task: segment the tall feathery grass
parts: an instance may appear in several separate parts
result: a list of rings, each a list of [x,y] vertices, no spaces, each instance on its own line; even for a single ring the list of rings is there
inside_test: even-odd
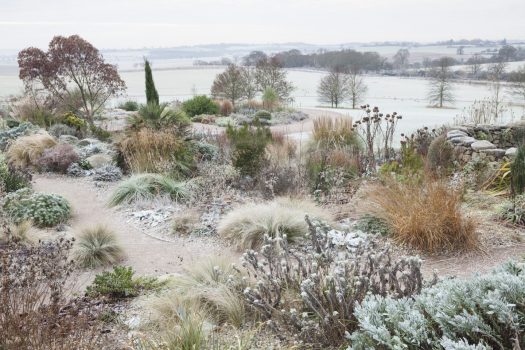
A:
[[[156,350],[160,349],[173,350],[189,350],[208,349],[208,327],[204,310],[200,309],[194,304],[180,300],[177,296],[174,296],[169,314],[163,314],[164,318],[160,320],[154,318],[153,321],[147,329],[147,335],[134,340],[135,349],[140,350]],[[152,316],[156,315],[155,305],[153,305]]]
[[[216,324],[229,324],[235,327],[241,327],[245,322],[248,316],[242,296],[243,286],[235,286],[229,277],[239,273],[234,270],[232,260],[223,258],[212,258],[201,262],[186,271],[184,275],[178,276],[171,281],[169,290],[151,300],[150,305],[153,311],[153,321],[162,323],[166,320],[177,320],[180,315],[179,310],[182,305],[190,306],[194,313],[203,315],[210,321]]]
[[[286,236],[287,240],[292,242],[301,239],[308,231],[308,227],[305,221],[305,215],[328,221],[332,220],[331,214],[307,200],[295,200],[288,198],[279,198],[269,202],[257,204],[248,204],[233,210],[224,217],[220,222],[217,229],[220,235],[236,244],[239,250],[259,248],[263,242],[265,234],[271,237],[281,237]]]
[[[55,146],[57,143],[54,138],[45,132],[44,132],[18,138],[14,143],[10,145],[6,153],[7,158],[10,165],[15,168],[25,168],[36,165],[37,160],[41,157],[45,150]]]
[[[179,136],[175,132],[157,130],[145,128],[138,131],[133,132],[124,139],[119,145],[119,150],[126,164],[133,173],[159,173],[170,174],[178,176],[190,175],[193,161],[193,155],[187,143]]]
[[[344,188],[348,181],[357,176],[361,171],[360,152],[361,148],[361,143],[357,133],[353,130],[351,117],[334,119],[327,117],[315,119],[313,122],[314,126],[311,139],[306,156],[306,171],[310,186],[313,191],[320,191],[325,194],[329,194],[335,189]]]
[[[76,252],[76,260],[83,268],[96,268],[102,266],[111,266],[122,260],[124,256],[124,252],[118,243],[114,233],[104,226],[96,226],[96,227],[84,230],[78,240],[78,248]]]
[[[184,183],[176,181],[166,176],[158,174],[138,174],[140,175],[135,175],[124,181],[115,189],[109,201],[109,206],[115,206],[124,203],[129,203],[144,200],[151,200],[158,196],[167,196],[174,200],[182,200],[188,197]]]
[[[437,252],[445,250],[454,251],[469,250],[477,247],[479,243],[475,230],[475,224],[472,219],[464,217],[461,211],[461,193],[450,188],[447,184],[437,181],[425,181],[421,184],[410,180],[402,183],[391,180],[384,185],[379,185],[371,190],[368,197],[371,201],[373,214],[386,222],[391,229],[395,241],[408,246],[428,252]]]
[[[317,144],[317,147],[324,147],[322,148],[340,146],[338,147],[347,146],[359,146],[359,140],[357,135],[353,129],[351,117],[333,119],[328,117],[323,118],[318,118],[313,121],[312,141]]]

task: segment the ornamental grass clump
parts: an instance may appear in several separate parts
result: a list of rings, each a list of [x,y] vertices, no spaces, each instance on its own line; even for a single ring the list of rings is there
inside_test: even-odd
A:
[[[28,188],[24,188],[8,194],[7,193],[3,206],[6,213],[13,222],[18,223],[25,221],[32,221],[36,226],[43,227],[51,227],[67,221],[71,215],[71,208],[67,200],[60,196],[55,194],[51,194],[35,192]]]
[[[114,233],[104,226],[96,226],[96,227],[84,230],[78,239],[76,254],[76,259],[80,266],[87,268],[96,268],[102,266],[108,266],[113,265],[122,260],[124,256],[124,252],[118,243]]]
[[[142,200],[151,200],[158,196],[166,196],[174,200],[185,200],[188,196],[184,183],[178,182],[166,176],[158,174],[140,174],[133,176],[119,184],[113,193],[109,202],[110,206],[115,206],[124,203],[130,203]]]
[[[145,128],[138,131],[130,133],[118,146],[119,152],[126,166],[133,173],[156,173],[169,174],[176,177],[182,177],[190,175],[192,172],[194,160],[194,155],[189,144],[176,134],[168,130],[156,130]]]
[[[317,147],[325,148],[339,146],[353,146],[360,147],[360,142],[358,136],[354,130],[352,120],[350,117],[344,118],[333,119],[329,117],[324,117],[313,120],[314,127],[312,134],[312,141],[317,144]]]
[[[334,188],[338,188],[345,187],[349,180],[359,175],[361,171],[360,162],[360,157],[361,143],[356,132],[353,128],[352,118],[342,118],[334,119],[326,117],[313,120],[314,128],[312,134],[312,139],[308,147],[308,151],[306,155],[306,171],[310,186],[312,191],[327,194]]]
[[[6,154],[9,164],[16,168],[25,168],[36,165],[38,160],[43,154],[46,149],[54,147],[57,143],[54,138],[47,133],[43,132],[27,136],[20,137],[13,142],[8,148]]]
[[[163,293],[153,298],[150,302],[150,306],[153,310],[152,318],[153,322],[161,324],[170,319],[176,318],[180,307],[184,305],[191,305],[193,310],[206,316],[208,320],[218,325],[229,324],[235,327],[241,327],[246,321],[248,317],[248,311],[244,302],[242,292],[246,285],[239,272],[231,260],[220,258],[214,258],[198,263],[180,276],[175,277],[171,280],[169,289]]]
[[[475,224],[473,220],[463,215],[461,211],[461,192],[453,189],[443,182],[426,180],[421,183],[414,181],[397,182],[388,178],[385,184],[377,186],[369,192],[370,208],[373,214],[384,221],[390,227],[392,236],[395,242],[427,252],[458,251],[473,249],[477,247],[479,243],[475,230]]]
[[[245,205],[234,210],[227,214],[220,222],[217,229],[220,236],[230,241],[236,245],[238,249],[254,249],[258,248],[264,243],[264,236],[285,238],[291,242],[296,242],[302,239],[308,232],[308,227],[303,217],[307,215],[328,221],[332,220],[331,214],[307,200],[295,200],[283,197],[271,201],[258,204],[253,203]]]

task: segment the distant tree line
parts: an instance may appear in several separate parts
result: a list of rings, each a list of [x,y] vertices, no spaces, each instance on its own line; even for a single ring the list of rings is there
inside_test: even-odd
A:
[[[488,73],[479,68],[482,64],[519,61],[525,60],[525,48],[508,45],[504,45],[499,50],[491,52],[490,56],[480,53],[473,55],[466,60],[460,60],[450,57],[442,57],[435,59],[426,58],[420,62],[409,62],[410,52],[405,48],[400,49],[394,56],[391,62],[376,52],[361,52],[349,49],[334,51],[319,50],[315,53],[306,54],[296,49],[277,53],[270,57],[262,51],[253,51],[242,59],[243,66],[256,66],[258,61],[264,61],[271,58],[277,61],[282,68],[293,68],[308,67],[329,70],[336,69],[344,71],[377,72],[394,75],[408,75],[427,76],[433,68],[441,66],[442,59],[446,58],[449,67],[460,65],[471,65],[470,73],[466,75],[451,69],[451,78],[489,79]],[[448,41],[447,44],[456,44],[460,43],[474,45],[495,44],[495,42],[473,40],[472,43],[460,41],[456,42]],[[502,80],[513,81],[517,79],[511,71],[502,75]],[[457,54],[464,53],[463,47]]]
[[[275,54],[273,57],[279,61],[283,67],[287,68],[304,67],[312,67],[316,68],[329,69],[337,67],[339,69],[366,71],[376,71],[388,69],[392,69],[392,65],[383,57],[376,52],[360,52],[348,49],[337,51],[322,51],[310,54],[304,54],[297,50],[291,50]]]

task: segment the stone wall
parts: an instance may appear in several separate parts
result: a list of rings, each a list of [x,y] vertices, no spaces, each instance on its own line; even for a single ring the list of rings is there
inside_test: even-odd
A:
[[[472,160],[485,159],[488,161],[510,160],[516,153],[517,139],[518,135],[525,130],[525,124],[520,122],[516,124],[502,125],[478,125],[474,126],[466,125],[455,128],[447,133],[447,140],[454,146],[455,152],[456,160],[463,164]]]

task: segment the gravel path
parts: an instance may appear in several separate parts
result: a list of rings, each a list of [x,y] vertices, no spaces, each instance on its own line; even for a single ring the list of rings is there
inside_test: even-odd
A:
[[[455,257],[432,257],[424,258],[423,265],[422,264],[424,276],[431,276],[434,270],[439,277],[450,276],[456,276],[460,278],[467,278],[477,274],[481,274],[489,272],[506,262],[512,259],[517,261],[525,259],[525,243],[521,243],[512,246],[506,247],[493,248],[489,251],[472,253]]]
[[[218,239],[201,237],[194,238],[170,236],[170,241],[161,240],[145,234],[139,229],[125,219],[120,212],[106,206],[107,199],[112,188],[101,189],[96,187],[89,179],[79,179],[54,175],[35,175],[33,187],[37,191],[59,194],[67,199],[73,207],[73,217],[69,223],[71,227],[66,233],[76,236],[85,228],[100,224],[105,225],[114,231],[127,256],[123,264],[131,266],[140,274],[153,275],[159,276],[164,274],[179,273],[197,262],[212,256],[235,256],[239,254],[223,244]],[[486,251],[472,252],[464,255],[447,257],[441,256],[429,256],[423,257],[423,271],[426,276],[430,276],[434,270],[440,276],[457,276],[463,278],[471,276],[475,274],[488,272],[510,259],[522,260],[525,256],[525,243],[518,243],[511,246],[499,247],[493,247]],[[85,281],[90,280],[96,271],[84,273]],[[522,230],[516,229],[517,233]]]
[[[328,117],[334,119],[342,117],[345,118],[350,118],[350,115],[359,115],[360,110],[332,110],[307,108],[301,108],[297,110],[308,114],[309,118],[302,121],[296,122],[289,124],[284,124],[271,126],[270,129],[275,132],[278,132],[289,135],[291,134],[308,133],[313,129],[313,120],[317,118],[326,118]],[[220,130],[226,129],[216,125],[193,123],[194,130],[201,132],[207,132],[214,133]]]
[[[71,227],[67,232],[73,236],[78,236],[82,230],[100,224],[104,225],[114,231],[127,256],[126,260],[121,263],[133,267],[138,274],[159,275],[182,272],[184,268],[213,255],[233,254],[228,248],[221,244],[219,240],[210,238],[195,238],[174,236],[169,242],[152,237],[145,234],[131,223],[126,221],[122,214],[112,208],[106,206],[107,199],[110,193],[110,188],[104,189],[97,188],[91,180],[49,175],[35,175],[33,187],[37,191],[59,194],[69,201],[73,209],[73,216],[69,223]]]

